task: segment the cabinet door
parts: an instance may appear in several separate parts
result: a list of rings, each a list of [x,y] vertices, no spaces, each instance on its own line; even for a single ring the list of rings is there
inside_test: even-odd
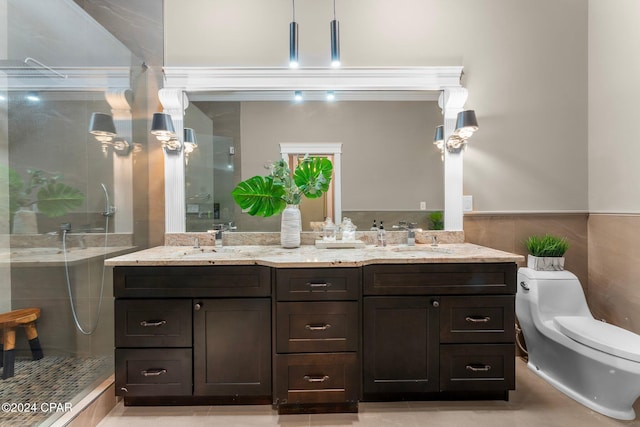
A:
[[[207,299],[194,301],[194,394],[213,396],[271,396],[271,328],[270,299]]]
[[[365,297],[364,301],[363,362],[363,383],[365,398],[368,394],[405,393],[420,393],[438,391],[439,387],[439,316],[437,299],[428,297]]]

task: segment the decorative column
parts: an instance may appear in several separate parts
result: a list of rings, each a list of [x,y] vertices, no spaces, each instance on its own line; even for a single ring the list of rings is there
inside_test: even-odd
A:
[[[165,233],[178,233],[185,232],[186,228],[185,195],[185,178],[184,153],[183,150],[173,153],[164,153],[165,177]],[[160,89],[158,92],[159,99],[163,107],[165,113],[170,114],[177,137],[183,144],[184,132],[184,113],[188,105],[188,98],[182,89]]]
[[[463,230],[463,149],[456,153],[450,153],[444,145],[444,194],[445,198],[444,209],[444,230],[459,231]],[[444,120],[444,140],[446,141],[455,129],[457,115],[463,108],[468,96],[468,92],[466,88],[460,87],[444,88],[439,98],[439,105],[443,112]]]
[[[132,154],[124,156],[116,155],[114,151],[112,158],[113,158],[113,188],[109,189],[112,198],[111,204],[117,208],[117,213],[113,216],[114,226],[114,232],[119,233],[133,233],[133,167]],[[119,89],[108,89],[105,94],[106,100],[111,107],[111,111],[118,137],[125,139],[132,145],[132,115],[130,102],[126,97],[132,93],[129,89]]]

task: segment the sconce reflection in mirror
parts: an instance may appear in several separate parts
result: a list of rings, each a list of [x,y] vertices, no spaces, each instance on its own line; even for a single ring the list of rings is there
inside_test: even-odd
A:
[[[478,128],[478,124],[474,110],[466,110],[458,113],[456,121],[456,128],[452,134],[444,141],[444,126],[442,125],[437,126],[434,138],[434,144],[438,150],[440,150],[443,159],[445,147],[450,153],[459,153],[466,145],[468,140]]]
[[[108,114],[94,112],[91,117],[89,131],[99,142],[100,142],[105,159],[108,155],[108,151],[109,147],[113,148],[115,154],[119,156],[127,156],[131,151],[132,147],[130,143],[123,138],[117,136],[114,122],[112,116]]]
[[[188,164],[189,159],[189,155],[198,147],[195,133],[192,128],[184,128],[184,145],[185,163]]]
[[[178,154],[182,149],[182,144],[176,135],[170,114],[165,113],[153,113],[151,132],[162,145],[166,154]]]

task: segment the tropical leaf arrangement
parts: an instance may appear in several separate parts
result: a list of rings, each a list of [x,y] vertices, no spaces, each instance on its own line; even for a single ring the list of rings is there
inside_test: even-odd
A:
[[[281,213],[287,205],[300,205],[303,196],[311,199],[321,197],[329,188],[333,171],[332,161],[324,157],[311,157],[306,155],[299,163],[292,174],[286,161],[281,159],[268,165],[269,174],[265,176],[254,176],[238,184],[231,193],[236,203],[250,215],[255,216],[269,217]]]
[[[527,238],[525,244],[530,254],[537,257],[562,257],[569,248],[569,244],[566,238],[554,236],[546,233],[544,236],[538,236],[534,235]]]
[[[8,173],[10,200],[10,210],[11,214],[15,213],[19,208],[30,208],[37,204],[37,211],[49,217],[59,217],[76,208],[80,207],[84,200],[85,196],[77,189],[57,181],[62,177],[59,175],[50,174],[41,170],[32,169],[28,169],[29,180],[25,182],[20,175],[14,169],[9,168]]]

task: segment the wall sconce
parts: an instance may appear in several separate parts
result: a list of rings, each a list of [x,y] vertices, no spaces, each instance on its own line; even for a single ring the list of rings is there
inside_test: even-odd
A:
[[[170,115],[165,113],[153,113],[151,132],[162,145],[164,150],[168,154],[178,154],[182,149],[182,144],[178,138],[176,137],[174,127]]]
[[[107,114],[94,112],[91,117],[89,131],[99,142],[100,142],[105,159],[107,157],[109,147],[113,148],[115,154],[119,156],[127,156],[131,151],[132,147],[130,143],[122,138],[118,138],[112,116]]]
[[[478,128],[478,124],[474,110],[466,110],[458,113],[456,121],[456,128],[446,141],[444,141],[444,126],[440,125],[436,127],[436,132],[434,138],[434,145],[440,150],[442,155],[444,154],[444,147],[451,153],[459,153],[466,145],[468,140]]]
[[[184,128],[184,145],[185,163],[188,164],[189,156],[194,150],[197,146],[196,136],[194,130],[191,128]]]

